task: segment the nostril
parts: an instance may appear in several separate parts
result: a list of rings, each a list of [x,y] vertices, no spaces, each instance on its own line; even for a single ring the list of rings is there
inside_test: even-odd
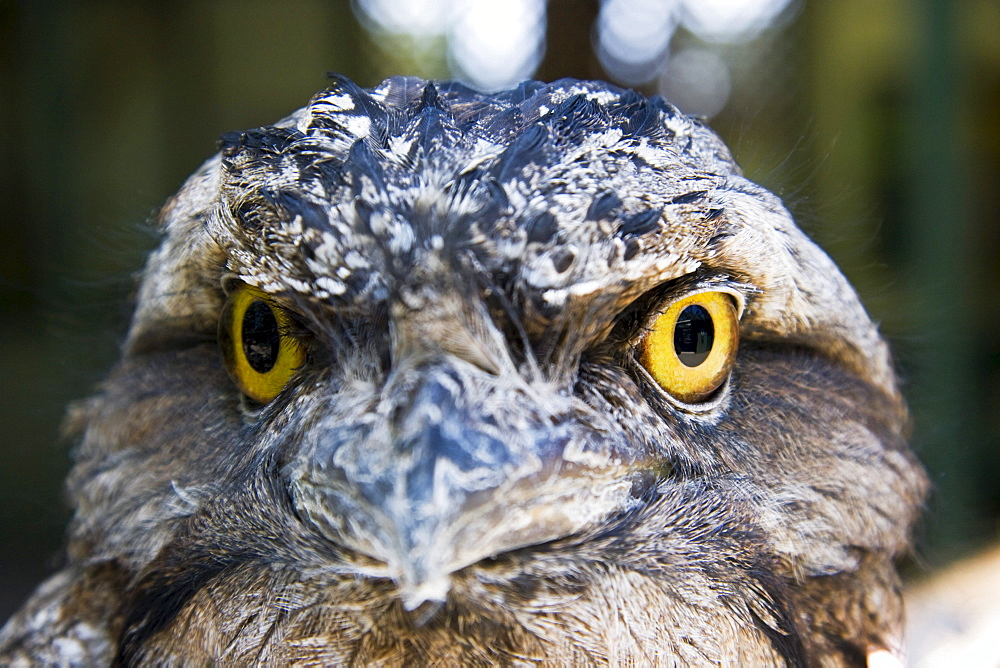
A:
[[[379,361],[381,370],[383,377],[388,375],[391,371],[393,365],[391,352],[388,347],[380,348],[379,355]]]

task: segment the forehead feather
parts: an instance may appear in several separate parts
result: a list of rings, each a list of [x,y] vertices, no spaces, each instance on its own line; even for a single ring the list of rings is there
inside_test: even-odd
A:
[[[602,83],[565,80],[547,86],[533,81],[491,96],[454,83],[437,84],[410,78],[392,78],[367,91],[344,79],[316,97],[286,126],[271,126],[224,138],[220,222],[215,237],[229,253],[230,269],[249,282],[274,291],[288,290],[324,300],[369,295],[396,269],[405,274],[421,250],[441,243],[453,249],[473,247],[484,266],[519,270],[519,278],[531,287],[561,291],[596,289],[612,281],[635,280],[651,274],[681,275],[699,266],[696,251],[718,226],[708,193],[737,170],[723,144],[709,131],[665,103]]]

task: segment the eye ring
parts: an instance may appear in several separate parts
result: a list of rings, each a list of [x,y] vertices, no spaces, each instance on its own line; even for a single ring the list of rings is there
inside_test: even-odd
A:
[[[257,288],[240,283],[230,294],[220,314],[218,340],[227,372],[244,395],[259,404],[267,404],[281,392],[306,360],[306,352],[301,340],[293,335],[295,324],[288,311],[275,303],[272,297]]]
[[[687,404],[697,404],[709,400],[728,378],[734,365],[739,339],[739,315],[734,298],[725,291],[704,291],[688,295],[673,302],[658,316],[640,342],[638,348],[638,360],[658,385],[674,399]]]

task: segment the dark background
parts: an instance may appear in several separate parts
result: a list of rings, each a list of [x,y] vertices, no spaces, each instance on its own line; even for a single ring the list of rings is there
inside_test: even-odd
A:
[[[682,22],[648,61],[623,68],[595,51],[598,1],[550,0],[544,25],[545,48],[534,76],[545,79],[570,76],[616,80],[649,92],[666,91],[688,112],[707,113],[750,177],[781,194],[803,228],[833,255],[857,288],[893,345],[914,417],[914,445],[936,484],[912,572],[917,577],[998,538],[1000,510],[1000,280],[1000,4],[993,0],[791,0],[763,30],[724,39],[704,35]],[[393,73],[447,78],[463,71],[452,53],[457,33],[408,35],[343,0],[139,1],[128,3],[0,0],[0,426],[0,621],[59,563],[63,528],[70,515],[60,492],[72,445],[58,437],[66,402],[87,396],[115,359],[128,321],[136,275],[157,239],[151,220],[157,208],[206,157],[222,132],[271,123],[304,104],[334,70],[368,86]],[[728,78],[728,94],[706,101],[698,97],[712,82],[677,68],[682,52],[699,54]],[[681,5],[669,0],[633,3],[639,13]]]

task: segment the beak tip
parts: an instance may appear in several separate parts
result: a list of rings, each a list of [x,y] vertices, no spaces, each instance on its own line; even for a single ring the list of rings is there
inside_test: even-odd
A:
[[[399,583],[400,593],[404,609],[412,612],[426,603],[444,603],[451,588],[451,576],[443,572],[435,574],[426,574],[425,577],[412,579],[405,578]]]

